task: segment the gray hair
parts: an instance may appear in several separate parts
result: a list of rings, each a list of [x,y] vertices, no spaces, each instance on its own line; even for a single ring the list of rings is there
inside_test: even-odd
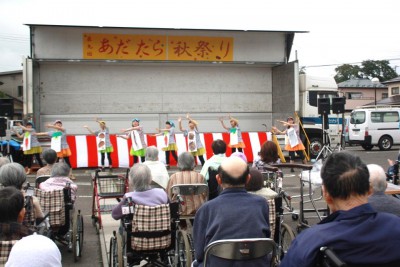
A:
[[[387,185],[386,179],[386,175],[384,169],[380,166],[376,164],[368,164],[367,166],[369,173],[369,180],[374,192],[385,192]]]
[[[47,162],[46,163],[51,165],[55,163],[57,159],[57,154],[55,150],[51,149],[46,149],[48,150],[45,150],[42,154],[43,159]]]
[[[159,152],[157,148],[154,146],[150,146],[146,148],[146,152],[145,157],[146,161],[158,161],[158,156]]]
[[[0,168],[6,164],[10,163],[10,160],[6,157],[0,157]]]
[[[51,177],[68,177],[70,173],[70,168],[66,163],[62,162],[58,162],[53,165],[51,172]]]
[[[152,181],[152,177],[150,168],[147,165],[143,164],[136,164],[130,169],[129,178],[129,184],[132,191],[138,191],[140,192],[149,190],[151,187],[150,185]]]
[[[23,185],[25,182],[27,178],[24,167],[18,163],[10,163],[5,165],[0,168],[0,184],[1,184],[6,187],[7,186],[13,186],[20,190],[21,190]]]
[[[178,156],[178,168],[182,171],[190,170],[190,171],[194,169],[195,165],[195,161],[194,158],[192,154],[188,152],[184,152]]]

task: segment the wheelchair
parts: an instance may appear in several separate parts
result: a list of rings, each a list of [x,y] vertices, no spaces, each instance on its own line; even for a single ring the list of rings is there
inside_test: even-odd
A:
[[[134,204],[130,198],[127,198],[127,203],[122,209],[124,215],[121,219],[121,227],[118,233],[115,230],[110,240],[109,259],[109,266],[132,266],[139,265],[141,261],[145,261],[152,266],[178,266],[176,257],[179,254],[174,252],[174,247],[177,243],[176,234],[179,221],[179,203],[162,204],[157,206],[152,207]]]
[[[182,208],[186,203],[184,201],[193,201],[192,196],[199,195],[205,196],[205,202],[208,196],[208,186],[204,184],[179,184],[172,186],[171,191],[175,200],[171,203],[150,207],[134,204],[129,197],[125,206],[122,211],[124,215],[121,220],[122,228],[118,234],[115,230],[110,240],[110,254],[109,266],[133,266],[139,264],[143,260],[154,266],[173,266],[186,267],[190,266],[194,256],[193,242],[190,224],[192,223],[186,221],[194,219],[194,214],[183,215]],[[186,227],[182,227],[182,221],[186,222]],[[157,225],[153,224],[158,221]]]
[[[83,217],[80,210],[76,211],[71,196],[71,188],[68,182],[63,189],[50,191],[43,191],[37,188],[33,188],[33,195],[37,197],[44,213],[45,213],[45,217],[48,217],[49,228],[39,230],[38,233],[46,236],[57,242],[67,246],[69,251],[73,253],[75,263],[81,257],[83,248],[84,230]],[[37,186],[39,186],[38,182]]]
[[[246,265],[246,261],[258,259],[262,257],[267,257],[270,261],[270,266],[274,266],[274,260],[276,256],[276,245],[273,239],[267,238],[247,238],[242,239],[230,239],[218,240],[208,244],[205,250],[204,257],[203,266],[207,266],[209,259],[213,256],[222,259],[234,262],[235,261],[240,261],[244,267]],[[192,266],[197,266],[196,262],[193,262]]]
[[[389,263],[377,264],[348,264],[341,260],[331,247],[321,247],[318,256],[317,260],[316,267],[353,267],[351,266],[358,267],[366,266],[383,267],[395,267],[400,266],[400,261],[393,262]]]
[[[189,267],[194,259],[194,244],[192,234],[192,223],[194,219],[195,213],[199,207],[203,204],[208,200],[209,192],[209,186],[205,184],[176,184],[171,187],[172,200],[179,202],[179,216],[180,222],[178,225],[177,245],[178,249],[175,251],[179,253],[179,260],[180,266],[185,266]]]

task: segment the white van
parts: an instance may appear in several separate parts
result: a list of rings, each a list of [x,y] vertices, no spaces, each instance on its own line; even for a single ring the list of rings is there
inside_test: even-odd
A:
[[[393,144],[400,144],[400,122],[399,118],[400,111],[400,107],[380,106],[366,107],[353,110],[350,116],[349,129],[349,144],[359,144],[366,150],[371,150],[376,144],[380,150],[389,150]]]

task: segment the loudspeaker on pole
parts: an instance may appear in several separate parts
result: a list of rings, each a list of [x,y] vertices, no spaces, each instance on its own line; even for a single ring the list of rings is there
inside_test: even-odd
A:
[[[335,114],[341,114],[345,112],[345,105],[346,101],[345,97],[335,97],[333,98],[332,99],[332,112]]]
[[[317,102],[318,108],[318,114],[330,114],[330,99],[328,98],[318,98]]]

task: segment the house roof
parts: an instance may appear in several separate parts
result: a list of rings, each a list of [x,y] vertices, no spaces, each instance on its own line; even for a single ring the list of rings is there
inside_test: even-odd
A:
[[[380,88],[384,89],[388,87],[386,86],[381,83],[375,84],[369,79],[365,78],[366,79],[352,79],[342,82],[338,84],[338,88]]]
[[[397,77],[383,82],[381,83],[383,84],[398,83],[400,82],[400,76]]]
[[[376,106],[389,106],[400,105],[400,95],[395,95],[378,101],[376,102]],[[365,105],[363,106],[375,106],[375,102],[372,102]]]

